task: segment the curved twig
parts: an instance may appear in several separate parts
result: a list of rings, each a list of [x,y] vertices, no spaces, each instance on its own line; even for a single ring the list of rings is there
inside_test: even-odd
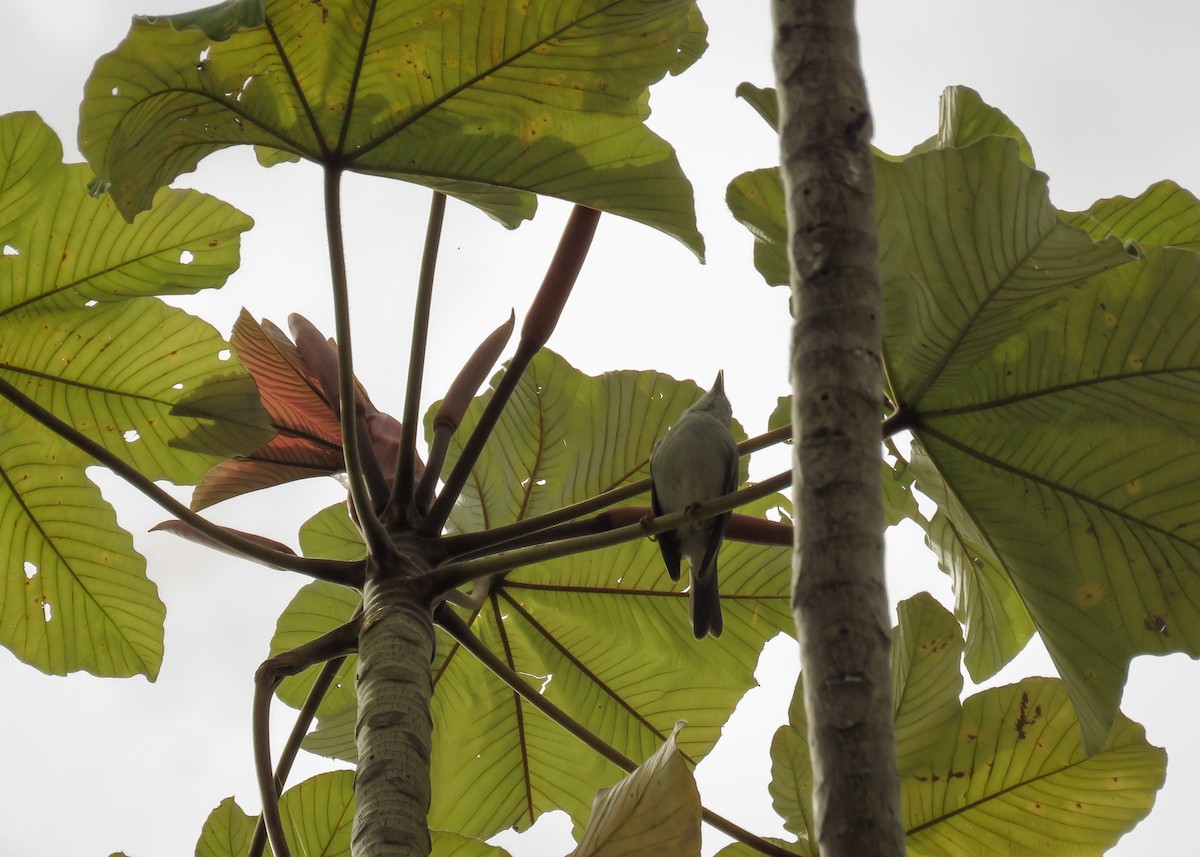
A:
[[[252,711],[254,761],[262,806],[261,822],[276,857],[291,857],[285,838],[278,800],[285,778],[313,715],[337,668],[333,669],[322,688],[319,682],[328,670],[323,670],[308,697],[281,756],[278,772],[272,772],[269,725],[271,697],[283,678],[296,674],[318,663],[342,659],[357,648],[362,621],[361,601],[349,620],[336,628],[294,649],[266,660],[256,672]],[[258,838],[257,826],[254,839]]]

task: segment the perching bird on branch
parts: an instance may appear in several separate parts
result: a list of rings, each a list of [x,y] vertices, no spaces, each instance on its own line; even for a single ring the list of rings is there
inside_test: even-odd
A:
[[[652,507],[656,516],[677,512],[734,491],[738,480],[738,449],[731,430],[731,406],[723,391],[723,372],[719,372],[711,390],[685,411],[678,421],[654,447],[650,459]],[[690,611],[695,637],[720,636],[723,626],[718,590],[717,557],[731,513],[725,513],[700,521],[686,523],[677,529],[658,534],[658,543],[671,580],[679,580],[681,556],[688,557],[691,572]]]

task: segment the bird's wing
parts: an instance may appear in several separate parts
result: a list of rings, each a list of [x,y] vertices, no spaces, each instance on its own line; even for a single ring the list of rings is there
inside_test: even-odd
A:
[[[730,510],[708,521],[706,544],[704,556],[699,568],[700,577],[707,576],[715,567],[716,559],[732,514]],[[727,461],[725,477],[722,487],[721,495],[727,495],[737,489],[738,473],[738,458],[736,444],[732,444],[726,455]]]
[[[681,555],[680,543],[676,531],[667,531],[659,534],[656,538],[665,566],[672,581],[679,581],[681,573]],[[659,500],[656,488],[652,480],[651,491],[651,504],[655,516],[661,516],[665,513]]]

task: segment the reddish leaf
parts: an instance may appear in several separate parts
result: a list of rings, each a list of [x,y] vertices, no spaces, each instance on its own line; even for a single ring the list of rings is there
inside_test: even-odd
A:
[[[279,434],[249,456],[233,458],[216,466],[206,474],[193,493],[191,508],[199,510],[223,500],[256,490],[308,477],[335,474],[344,470],[339,423],[314,371],[309,367],[299,349],[274,325],[267,321],[259,324],[244,309],[234,326],[231,342],[258,385],[260,398]]]

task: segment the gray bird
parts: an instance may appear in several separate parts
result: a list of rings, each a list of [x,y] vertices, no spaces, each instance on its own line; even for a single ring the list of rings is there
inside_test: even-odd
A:
[[[677,512],[734,491],[738,480],[738,450],[731,429],[731,406],[723,391],[723,372],[719,372],[711,390],[689,408],[656,444],[650,458],[652,508],[656,516]],[[671,579],[676,581],[680,578],[682,556],[687,556],[691,570],[690,611],[695,637],[720,636],[723,627],[718,590],[717,557],[731,513],[727,512],[712,518],[687,523],[675,530],[658,534],[658,544]]]

